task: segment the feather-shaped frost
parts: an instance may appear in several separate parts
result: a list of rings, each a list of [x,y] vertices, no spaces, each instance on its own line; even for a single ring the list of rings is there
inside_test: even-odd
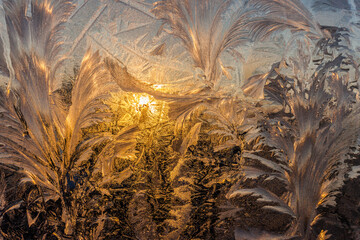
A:
[[[29,178],[37,181],[47,189],[57,192],[47,179],[55,180],[56,176],[51,169],[59,166],[59,158],[55,156],[60,152],[57,138],[63,135],[58,124],[61,118],[62,111],[58,112],[53,103],[54,99],[52,93],[56,80],[54,74],[61,57],[58,53],[61,45],[59,32],[63,24],[72,8],[72,4],[67,1],[56,1],[30,2],[32,15],[31,20],[24,15],[28,1],[3,1],[10,44],[10,56],[15,72],[15,77],[19,87],[11,90],[10,94],[1,93],[3,114],[5,121],[1,121],[3,130],[1,136],[7,164],[17,165],[27,173],[33,172],[37,174],[29,174]]]
[[[359,131],[359,123],[354,119],[359,117],[358,104],[352,105],[349,95],[355,97],[350,90],[346,90],[344,80],[335,74],[329,75],[320,74],[315,76],[309,87],[305,87],[306,82],[298,82],[299,87],[292,86],[293,93],[289,95],[289,90],[284,89],[290,111],[294,115],[295,122],[285,116],[269,121],[266,127],[270,133],[261,133],[263,144],[271,147],[275,147],[282,152],[278,156],[279,163],[246,152],[245,158],[257,160],[262,165],[274,171],[281,173],[282,177],[288,185],[291,197],[286,200],[296,216],[296,223],[292,229],[292,234],[299,234],[303,236],[308,236],[312,222],[316,215],[316,207],[325,202],[331,194],[331,187],[338,186],[327,178],[334,171],[335,167],[349,150],[349,146],[355,144]],[[330,91],[326,88],[325,81],[332,87]],[[331,105],[331,99],[335,100],[335,105]]]
[[[223,71],[221,65],[220,57],[222,53],[238,46],[246,41],[246,35],[243,29],[244,21],[242,14],[244,9],[242,5],[235,10],[230,19],[224,20],[225,11],[228,11],[231,4],[230,0],[221,1],[217,0],[211,1],[208,0],[204,1],[192,0],[188,1],[172,0],[156,1],[153,11],[156,17],[162,20],[170,26],[173,35],[180,39],[192,58],[195,66],[201,69],[205,77],[205,81],[210,87],[214,87],[219,81]]]
[[[39,187],[45,200],[61,198],[62,212],[61,220],[65,226],[64,232],[68,235],[72,234],[76,223],[77,211],[66,199],[69,194],[67,184],[69,177],[82,160],[88,159],[93,153],[93,146],[99,144],[113,142],[112,148],[114,155],[120,154],[134,146],[135,130],[124,131],[121,136],[103,135],[92,135],[85,139],[82,130],[104,120],[108,114],[104,114],[105,104],[101,101],[112,92],[118,89],[108,73],[98,52],[93,53],[89,50],[83,59],[78,76],[72,91],[72,104],[68,110],[63,108],[57,96],[58,79],[56,77],[56,71],[63,58],[59,53],[61,45],[60,30],[73,8],[72,3],[64,0],[54,1],[47,0],[39,1],[20,1],[4,1],[4,9],[10,44],[10,56],[14,67],[17,86],[12,88],[7,92],[0,88],[0,162],[14,169],[19,169],[25,176],[21,182],[30,182]],[[38,218],[28,215],[29,225],[34,224]],[[125,179],[129,176],[129,172],[124,172],[118,175],[119,179]],[[109,160],[111,166],[111,160],[104,158],[99,158],[98,162]],[[112,171],[111,167],[106,167],[107,174]]]
[[[277,32],[289,29],[294,32],[302,32],[312,38],[320,38],[324,35],[320,28],[319,24],[314,19],[311,14],[301,2],[300,0],[287,1],[287,0],[272,1],[256,0],[250,0],[249,3],[250,7],[246,14],[249,20],[246,24],[247,29],[248,28],[253,39],[266,38]]]
[[[75,149],[82,137],[82,129],[91,126],[98,122],[103,121],[104,118],[110,114],[104,112],[105,106],[102,102],[102,99],[109,97],[112,91],[116,90],[116,86],[106,71],[104,65],[98,52],[92,54],[90,50],[84,56],[79,72],[79,74],[72,91],[72,104],[70,107],[66,120],[67,137],[69,138],[67,153],[71,154],[75,152]]]

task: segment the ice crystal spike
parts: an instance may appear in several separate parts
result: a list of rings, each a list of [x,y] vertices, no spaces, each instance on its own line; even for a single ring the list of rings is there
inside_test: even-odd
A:
[[[25,11],[25,16],[29,18],[32,18],[32,0],[27,0]]]

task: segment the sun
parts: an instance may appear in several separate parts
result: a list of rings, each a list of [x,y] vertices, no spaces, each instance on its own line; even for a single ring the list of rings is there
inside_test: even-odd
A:
[[[150,100],[149,96],[140,96],[138,104],[138,105],[142,106],[140,105],[146,105],[150,104],[151,100]]]
[[[151,113],[155,113],[156,111],[156,103],[154,99],[151,96],[143,94],[140,95],[136,94],[135,96],[134,94],[135,102],[134,100],[135,109],[138,111],[140,111],[144,109],[145,108],[147,108]]]

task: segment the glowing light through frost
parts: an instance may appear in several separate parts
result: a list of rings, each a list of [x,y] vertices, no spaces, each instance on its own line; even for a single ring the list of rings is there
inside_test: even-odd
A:
[[[143,111],[146,107],[151,113],[155,113],[156,111],[156,105],[157,105],[155,101],[151,96],[143,94],[134,94],[134,104],[136,111],[141,112],[139,111]]]
[[[150,103],[150,100],[148,96],[141,96],[139,100],[139,105],[141,106],[142,105],[146,105]]]

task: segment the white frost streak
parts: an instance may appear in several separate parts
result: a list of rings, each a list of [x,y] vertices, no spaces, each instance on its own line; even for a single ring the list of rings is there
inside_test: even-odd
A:
[[[352,20],[351,22],[355,23],[358,22],[358,18],[356,13],[357,13],[356,5],[354,0],[349,0],[349,4],[351,8]]]
[[[3,2],[4,1],[0,0],[0,37],[3,44],[3,54],[10,74],[10,78],[8,86],[9,89],[11,86],[11,82],[14,78],[14,70],[12,66],[10,55],[10,43],[6,25],[5,14],[3,6]]]

